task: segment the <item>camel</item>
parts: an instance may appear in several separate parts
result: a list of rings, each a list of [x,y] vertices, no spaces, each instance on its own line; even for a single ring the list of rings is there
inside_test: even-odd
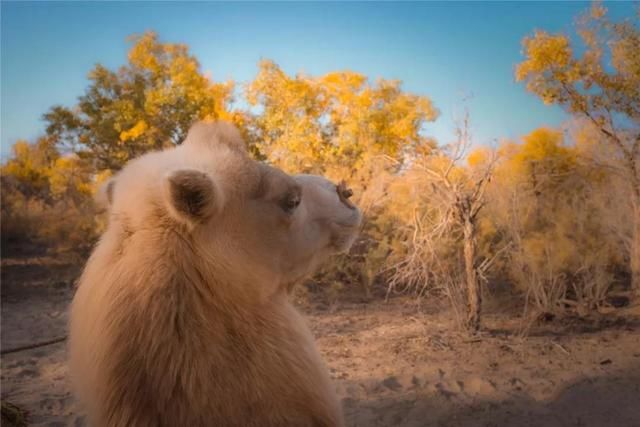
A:
[[[288,299],[293,286],[312,273],[331,255],[348,250],[356,237],[363,215],[350,201],[351,191],[320,176],[290,174],[250,158],[238,130],[226,122],[208,123],[195,123],[181,145],[135,158],[110,180],[101,193],[107,206],[108,226],[86,264],[70,309],[69,363],[74,392],[86,410],[89,423],[96,426],[262,426],[344,426],[341,406],[308,326]]]

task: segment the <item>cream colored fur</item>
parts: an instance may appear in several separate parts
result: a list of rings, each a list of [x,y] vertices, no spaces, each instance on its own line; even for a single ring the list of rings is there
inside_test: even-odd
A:
[[[341,202],[332,183],[318,176],[291,176],[249,158],[237,130],[229,124],[196,124],[182,146],[142,156],[128,164],[112,181],[108,199],[109,226],[87,263],[71,307],[70,334],[70,369],[76,394],[85,406],[92,426],[343,426],[341,407],[306,323],[289,302],[288,295],[291,286],[310,273],[331,254],[349,248],[361,221],[360,212]]]

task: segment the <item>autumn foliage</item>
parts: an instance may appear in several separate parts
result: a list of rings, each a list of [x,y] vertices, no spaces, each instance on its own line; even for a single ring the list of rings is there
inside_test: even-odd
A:
[[[467,290],[462,285],[472,272],[482,294],[490,294],[495,283],[509,283],[531,313],[560,313],[569,310],[582,314],[608,307],[611,293],[640,288],[640,64],[640,34],[636,21],[610,22],[604,8],[597,4],[579,21],[578,30],[585,49],[575,49],[567,35],[539,31],[523,39],[524,60],[516,67],[515,77],[545,103],[561,105],[573,118],[562,130],[540,127],[514,141],[503,141],[491,148],[471,144],[462,127],[449,141],[436,141],[424,132],[425,124],[437,119],[439,112],[428,97],[405,92],[400,81],[376,80],[352,71],[332,72],[321,76],[289,75],[271,60],[259,61],[257,77],[241,88],[230,82],[215,82],[205,75],[185,45],[162,43],[154,32],[133,37],[127,64],[114,71],[98,65],[89,73],[89,86],[74,107],[53,106],[45,115],[47,133],[35,142],[16,141],[11,158],[2,166],[2,241],[29,239],[59,248],[88,248],[94,240],[102,220],[91,200],[99,184],[129,160],[145,152],[180,143],[192,122],[201,119],[231,119],[241,130],[253,155],[291,172],[315,173],[349,181],[367,217],[361,237],[348,256],[324,269],[305,289],[319,290],[329,304],[354,293],[365,298],[402,292],[418,295],[444,295],[462,312]],[[234,108],[234,97],[244,97],[248,108]],[[465,244],[474,243],[470,258]]]

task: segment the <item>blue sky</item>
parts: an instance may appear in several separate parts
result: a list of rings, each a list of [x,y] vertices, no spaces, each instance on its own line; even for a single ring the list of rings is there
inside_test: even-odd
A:
[[[125,40],[128,35],[152,29],[165,41],[186,43],[215,80],[233,79],[239,82],[251,81],[257,71],[257,62],[262,58],[272,59],[291,74],[300,71],[314,75],[336,70],[358,71],[373,78],[401,79],[405,90],[430,97],[441,112],[439,119],[426,130],[445,143],[450,137],[455,114],[460,111],[463,96],[474,95],[469,103],[476,143],[486,143],[503,137],[516,138],[541,125],[557,126],[567,118],[559,108],[546,106],[514,81],[513,68],[521,59],[521,38],[536,29],[573,32],[576,15],[590,6],[585,2],[509,2],[337,3],[270,3],[136,2],[132,3],[60,2],[3,2],[1,6],[1,138],[3,158],[17,138],[33,139],[45,131],[41,116],[54,104],[72,105],[87,85],[87,73],[98,62],[112,68],[124,64],[129,46]],[[633,3],[606,3],[615,19],[633,14]]]

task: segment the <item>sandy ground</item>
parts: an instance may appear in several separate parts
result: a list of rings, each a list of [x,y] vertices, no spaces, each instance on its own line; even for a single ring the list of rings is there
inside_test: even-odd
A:
[[[456,332],[450,316],[437,301],[417,306],[399,298],[393,301],[343,305],[330,310],[307,309],[309,321],[343,400],[347,426],[640,426],[640,309],[636,306],[588,321],[564,321],[533,328],[525,339],[515,336],[519,323],[494,313],[485,317],[485,333],[477,340]],[[64,263],[53,257],[43,255],[2,259],[1,345],[5,349],[64,335],[67,318],[67,307],[73,292],[73,283],[79,271],[78,263]],[[61,343],[2,356],[2,397],[28,411],[30,425],[84,425],[84,420],[69,390],[66,378],[65,345]]]

